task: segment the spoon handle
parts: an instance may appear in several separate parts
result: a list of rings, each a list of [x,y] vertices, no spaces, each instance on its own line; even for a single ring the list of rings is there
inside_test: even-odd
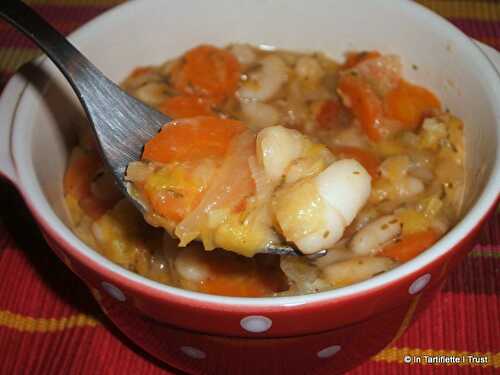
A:
[[[104,158],[108,163],[116,177],[122,180],[127,165],[130,161],[139,160],[142,147],[170,118],[154,110],[127,94],[105,76],[62,35],[27,5],[18,0],[2,0],[0,7],[0,16],[36,43],[56,65],[69,82],[76,93],[88,116],[99,141]]]

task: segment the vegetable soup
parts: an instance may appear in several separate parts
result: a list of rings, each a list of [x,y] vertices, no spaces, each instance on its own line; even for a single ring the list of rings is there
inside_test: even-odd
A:
[[[82,133],[72,152],[64,181],[65,198],[75,233],[94,249],[121,266],[162,283],[205,293],[233,296],[255,297],[306,294],[337,288],[371,278],[415,257],[437,242],[460,218],[464,187],[463,123],[446,110],[433,92],[403,78],[403,66],[400,57],[375,51],[349,52],[340,63],[323,54],[262,49],[244,44],[234,44],[224,48],[202,44],[161,65],[138,67],[121,84],[127,92],[172,118],[145,146],[141,160],[129,164],[125,177],[135,195],[147,207],[144,216],[118,191],[110,174],[103,166],[90,133]],[[326,255],[319,257],[260,254],[269,244],[291,244],[307,256],[326,248]]]

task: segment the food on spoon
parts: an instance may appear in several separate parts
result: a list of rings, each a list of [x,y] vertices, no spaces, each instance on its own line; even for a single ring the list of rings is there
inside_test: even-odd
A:
[[[175,119],[145,146],[142,159],[129,165],[126,176],[150,210],[145,219],[117,190],[109,173],[104,169],[89,135],[84,133],[72,152],[64,182],[64,192],[74,231],[92,247],[121,266],[163,283],[205,293],[252,297],[306,294],[345,286],[373,277],[417,256],[438,241],[460,219],[464,180],[463,123],[443,108],[437,96],[431,90],[405,80],[400,57],[376,51],[348,52],[344,62],[338,63],[320,53],[301,53],[281,50],[265,51],[246,44],[235,44],[224,48],[201,45],[159,66],[137,67],[122,84],[127,91]],[[291,242],[307,254],[326,247],[326,256],[313,261],[297,257],[254,254],[268,243]]]
[[[362,165],[352,159],[336,160],[326,147],[313,142],[298,131],[279,126],[269,127],[255,133],[238,121],[203,116],[174,121],[165,125],[161,132],[145,145],[142,161],[133,163],[134,173],[139,169],[151,172],[142,174],[140,179],[128,174],[137,195],[147,206],[145,217],[150,224],[162,227],[180,240],[181,247],[196,239],[201,240],[206,250],[221,248],[251,257],[273,243],[279,243],[281,238],[296,245],[303,253],[308,254],[333,246],[367,200],[371,191],[370,177]]]

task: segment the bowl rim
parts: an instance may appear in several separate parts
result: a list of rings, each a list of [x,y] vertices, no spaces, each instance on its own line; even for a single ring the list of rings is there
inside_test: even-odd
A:
[[[35,218],[47,233],[56,240],[58,244],[86,266],[93,269],[103,277],[102,281],[110,281],[142,294],[147,294],[155,298],[206,306],[227,306],[243,308],[277,308],[310,305],[327,302],[331,303],[353,298],[393,285],[413,274],[417,274],[428,265],[452,250],[471,235],[485,219],[497,203],[499,195],[498,188],[500,184],[500,152],[498,146],[493,168],[485,186],[474,204],[460,221],[433,246],[415,258],[383,274],[362,282],[341,288],[309,295],[253,298],[211,295],[182,289],[160,283],[125,269],[106,258],[80,240],[61,220],[55,213],[37,184],[29,183],[37,180],[34,169],[30,169],[29,155],[15,152],[20,139],[14,131],[11,147],[15,149],[13,154],[18,179],[17,186]],[[446,20],[419,4],[405,0],[391,0],[400,5],[412,7],[414,12],[419,12],[433,22],[438,22],[454,34],[454,41],[470,49],[470,53],[475,53],[485,68],[484,74],[489,74],[491,91],[500,103],[500,76],[496,68],[483,51],[468,37]],[[70,40],[75,41],[83,39],[102,23],[122,12],[131,12],[143,2],[135,1],[120,4],[103,13],[70,34]],[[14,123],[22,119],[21,113],[29,114],[24,103],[29,99],[29,91],[24,88],[15,110]],[[500,128],[500,105],[495,111],[497,127]],[[497,131],[497,147],[500,143],[500,135]]]

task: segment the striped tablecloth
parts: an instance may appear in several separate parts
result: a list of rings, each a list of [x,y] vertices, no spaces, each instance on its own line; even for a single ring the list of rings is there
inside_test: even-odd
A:
[[[45,243],[18,194],[8,183],[0,182],[0,374],[145,374],[150,375],[179,373],[150,357],[125,338],[102,314],[86,288],[56,257]],[[500,218],[498,212],[484,229],[479,243],[458,269],[454,271],[439,296],[422,316],[395,344],[349,374],[500,374]],[[500,0],[444,0],[438,1],[418,0],[423,4],[446,17],[470,36],[500,50]],[[67,34],[121,0],[31,0],[27,1],[61,31]],[[19,65],[37,55],[38,51],[33,44],[4,23],[0,22],[0,90]],[[418,356],[429,355],[470,356],[474,358],[486,358],[487,363],[479,365],[469,361],[455,365],[404,364],[404,355]]]

